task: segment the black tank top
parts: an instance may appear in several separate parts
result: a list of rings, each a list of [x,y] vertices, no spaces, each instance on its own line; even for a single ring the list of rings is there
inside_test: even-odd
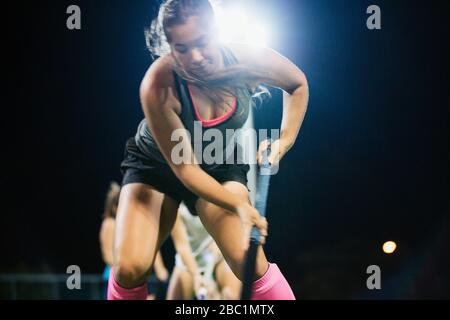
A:
[[[230,160],[232,155],[233,163],[242,162],[242,157],[236,158],[240,155],[235,144],[235,134],[237,129],[242,128],[248,118],[251,99],[251,93],[247,90],[239,89],[236,95],[236,103],[234,107],[226,113],[220,117],[212,120],[201,121],[200,117],[193,103],[189,88],[186,81],[173,72],[175,85],[181,104],[181,109],[180,118],[185,127],[190,133],[192,147],[197,146],[195,150],[201,152],[196,154],[198,160],[201,161],[200,165],[204,170],[212,169]],[[164,163],[167,163],[160,151],[147,125],[146,119],[143,119],[139,125],[135,138],[136,143],[141,152],[151,159]],[[219,154],[212,152],[206,152],[209,144],[215,141],[218,131],[221,134],[223,147]],[[225,47],[221,47],[225,66],[236,64],[237,60],[229,49]],[[205,158],[200,158],[203,152],[214,155],[215,163],[206,163]],[[227,141],[230,148],[225,152]],[[235,151],[230,154],[232,147]],[[201,145],[201,150],[197,147]]]

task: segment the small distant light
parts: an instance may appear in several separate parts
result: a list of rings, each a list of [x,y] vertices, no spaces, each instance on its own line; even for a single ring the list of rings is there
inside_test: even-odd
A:
[[[396,249],[397,248],[397,244],[395,242],[391,241],[388,241],[383,244],[383,249],[384,253],[389,254],[393,253]]]

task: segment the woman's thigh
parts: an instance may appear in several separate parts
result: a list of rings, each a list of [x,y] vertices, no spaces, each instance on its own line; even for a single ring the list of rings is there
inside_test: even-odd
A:
[[[240,219],[237,214],[228,211],[219,206],[200,198],[196,201],[196,209],[200,217],[202,222],[207,230],[215,240],[225,259],[235,275],[242,280],[241,275],[246,253],[242,246],[243,231],[241,227]],[[239,182],[233,181],[228,181],[221,184],[225,187],[224,188],[242,198],[242,200],[250,202],[248,190],[246,186]],[[267,271],[268,263],[264,253],[262,247],[258,248],[255,279],[261,277]]]
[[[114,264],[119,283],[130,287],[145,281],[161,244],[167,237],[174,223],[178,206],[178,202],[160,192],[148,185],[140,183],[131,183],[123,186],[121,191],[116,219],[116,225],[114,245]]]

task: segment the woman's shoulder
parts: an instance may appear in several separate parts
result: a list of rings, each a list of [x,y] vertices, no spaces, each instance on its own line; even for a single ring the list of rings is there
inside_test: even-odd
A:
[[[143,79],[143,84],[149,87],[155,86],[163,88],[173,86],[174,82],[173,71],[173,63],[171,55],[166,55],[156,59],[148,68],[146,73]]]
[[[178,100],[177,92],[175,88],[175,82],[172,57],[169,55],[165,55],[155,60],[149,67],[144,76],[140,86],[140,94],[141,98],[150,97],[154,99],[157,97],[164,98],[166,103],[168,99],[173,99],[175,108]],[[156,101],[158,105],[164,101]]]

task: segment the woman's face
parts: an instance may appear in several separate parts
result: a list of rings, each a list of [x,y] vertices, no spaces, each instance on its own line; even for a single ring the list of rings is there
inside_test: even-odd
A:
[[[186,70],[201,76],[207,76],[223,68],[223,62],[221,53],[218,45],[210,26],[206,26],[197,16],[189,16],[184,24],[172,26],[167,30],[170,34],[170,46],[173,54],[179,63],[181,63]]]

